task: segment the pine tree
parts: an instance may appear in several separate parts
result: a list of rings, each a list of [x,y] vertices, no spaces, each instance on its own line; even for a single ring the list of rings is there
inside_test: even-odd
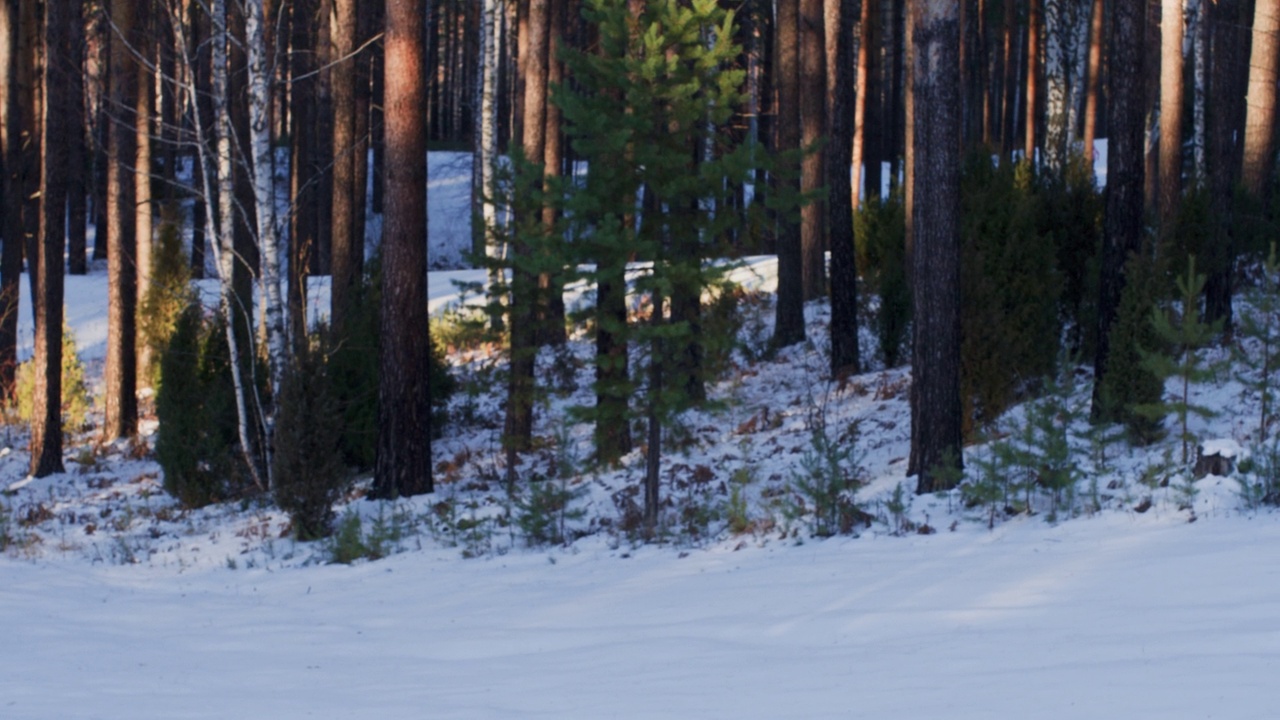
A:
[[[1258,395],[1260,404],[1257,442],[1264,442],[1267,438],[1272,415],[1274,398],[1273,379],[1277,363],[1277,351],[1280,344],[1280,328],[1275,327],[1277,318],[1280,313],[1280,299],[1277,295],[1276,279],[1280,269],[1280,262],[1276,255],[1276,247],[1273,242],[1268,257],[1264,262],[1262,284],[1251,295],[1251,311],[1242,312],[1239,317],[1239,331],[1242,338],[1255,341],[1260,347],[1258,357],[1246,352],[1242,345],[1239,353],[1249,370],[1237,374],[1237,380]]]
[[[1171,349],[1172,355],[1140,348],[1143,367],[1162,382],[1169,377],[1180,381],[1180,387],[1172,400],[1140,404],[1135,408],[1139,413],[1158,421],[1170,412],[1177,416],[1183,464],[1188,463],[1188,449],[1190,441],[1194,439],[1188,428],[1189,416],[1194,415],[1207,419],[1217,414],[1213,409],[1192,403],[1190,397],[1190,384],[1208,381],[1215,375],[1214,368],[1202,363],[1196,354],[1197,350],[1208,345],[1221,329],[1222,322],[1206,323],[1200,319],[1199,301],[1207,278],[1195,272],[1195,257],[1190,255],[1186,273],[1176,281],[1180,302],[1179,313],[1154,308],[1151,314],[1151,322],[1158,340]]]
[[[728,148],[699,163],[701,147],[726,136],[720,132],[741,102],[742,70],[732,68],[740,49],[733,41],[734,16],[710,0],[650,2],[635,19],[621,0],[589,0],[585,14],[600,30],[600,54],[569,52],[565,58],[576,85],[555,87],[555,100],[561,108],[573,149],[591,168],[581,185],[571,187],[566,200],[576,261],[595,263],[588,279],[598,284],[597,332],[608,332],[613,344],[634,344],[647,350],[647,384],[643,403],[649,422],[649,474],[646,482],[650,528],[657,512],[657,465],[660,461],[661,425],[695,399],[671,358],[686,358],[702,341],[694,318],[679,311],[677,296],[700,298],[703,289],[720,284],[723,270],[703,262],[730,225],[741,222],[739,213],[710,213],[735,182],[745,181],[757,150],[748,144]],[[614,350],[597,355],[597,407],[586,411],[597,424],[598,457],[609,461],[620,448],[606,444],[611,425],[629,421],[627,397],[635,386],[626,374],[627,353]],[[624,269],[631,256],[652,261],[651,271],[636,280],[635,291],[649,302],[648,322],[632,323],[609,302],[625,294]],[[632,219],[635,197],[643,191],[649,209],[639,226]]]

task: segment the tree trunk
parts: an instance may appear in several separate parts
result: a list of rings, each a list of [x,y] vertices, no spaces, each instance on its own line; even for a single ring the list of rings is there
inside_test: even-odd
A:
[[[108,295],[108,334],[104,378],[104,422],[102,438],[104,442],[133,436],[137,430],[136,293],[137,281],[135,233],[135,185],[129,169],[136,155],[136,132],[131,123],[118,118],[109,123],[107,156],[107,177]],[[110,35],[109,105],[112,113],[123,114],[125,108],[136,108],[138,75],[128,41],[135,36],[133,11],[135,4],[130,0],[113,0],[111,7],[111,22],[115,29]]]
[[[910,465],[918,474],[917,494],[946,489],[947,478],[939,473],[949,458],[958,468],[961,464],[962,420],[960,389],[960,102],[958,6],[946,0],[917,0],[912,7],[914,104],[914,250],[912,254],[913,276],[913,383],[916,401],[912,414],[912,443]]]
[[[1184,89],[1183,74],[1183,23],[1182,0],[1162,0],[1161,33],[1160,99],[1159,184],[1160,189],[1159,206],[1160,225],[1162,232],[1169,233],[1177,216],[1181,192],[1183,104]]]
[[[71,54],[69,67],[75,70],[66,73],[65,80],[68,84],[68,119],[70,126],[67,138],[67,180],[68,214],[67,234],[69,274],[82,275],[87,274],[86,239],[87,208],[86,199],[89,186],[86,135],[84,58],[85,60],[85,26],[82,3],[76,3],[69,8],[68,27],[68,46]]]
[[[875,0],[861,0],[859,31],[860,35],[856,64],[853,136],[851,154],[852,176],[851,181],[853,210],[860,206],[864,183],[872,181],[869,169],[863,166],[872,160],[867,152],[868,135],[867,120],[873,114],[868,112],[868,101],[872,97],[868,84],[874,73],[871,64],[875,55],[870,46],[873,41],[871,29]],[[878,189],[867,186],[865,192],[868,199],[878,194]]]
[[[547,97],[545,119],[543,168],[547,180],[543,189],[551,198],[553,179],[560,176],[564,156],[562,144],[560,109],[550,101],[550,88],[564,81],[564,65],[558,58],[563,39],[567,0],[548,0],[548,15],[549,25],[547,59]],[[539,296],[539,316],[537,322],[540,332],[537,344],[561,346],[567,341],[566,320],[562,278],[556,273],[543,272],[538,276]],[[543,209],[543,229],[548,236],[554,234],[559,212],[550,201]]]
[[[800,110],[802,145],[808,151],[802,162],[801,189],[803,193],[816,193],[827,180],[824,170],[825,151],[819,146],[827,136],[825,32],[823,26],[823,0],[799,0]],[[824,259],[827,204],[823,197],[816,197],[801,209],[801,260],[803,295],[806,300],[812,300],[825,294],[825,263]]]
[[[43,80],[45,91],[42,143],[39,238],[35,275],[36,314],[34,359],[35,379],[30,448],[32,476],[37,478],[63,472],[61,414],[63,293],[66,184],[68,171],[66,147],[75,125],[72,121],[73,103],[69,96],[72,84],[66,74],[73,56],[68,29],[73,22],[74,0],[46,0],[44,7],[44,57]]]
[[[1244,92],[1246,72],[1242,66],[1246,54],[1240,41],[1242,6],[1241,0],[1218,0],[1207,10],[1212,30],[1208,89],[1206,147],[1210,212],[1217,231],[1206,252],[1205,318],[1207,322],[1223,321],[1225,333],[1230,334],[1233,322],[1232,295],[1234,288],[1234,263],[1237,250],[1233,229],[1234,196],[1243,146],[1238,131],[1245,115]]]
[[[148,62],[133,62],[137,78],[135,101],[134,128],[136,133],[133,180],[134,184],[134,240],[136,244],[136,307],[141,308],[151,286],[153,236],[152,177],[152,142],[154,119],[154,77],[148,64],[153,57],[155,42],[151,31],[150,2],[135,3],[134,34],[135,39],[132,51]],[[149,386],[151,357],[150,347],[142,335],[138,334],[135,341],[138,383]]]
[[[291,208],[289,242],[289,277],[287,302],[289,335],[296,348],[306,343],[308,329],[306,315],[308,269],[318,249],[319,202],[320,192],[317,181],[321,174],[319,157],[322,151],[314,131],[319,115],[317,96],[319,82],[314,55],[316,45],[318,4],[312,0],[295,0],[292,6],[291,51],[290,55],[291,89],[290,133],[291,137],[290,188]]]
[[[1024,158],[1034,163],[1035,159],[1036,123],[1038,98],[1037,94],[1039,70],[1040,4],[1042,0],[1030,0],[1027,35],[1025,116],[1024,141]]]
[[[22,206],[20,169],[22,164],[20,145],[23,109],[17,83],[17,66],[21,61],[18,36],[18,11],[15,0],[0,0],[0,117],[0,166],[4,167],[0,180],[0,235],[3,239],[3,248],[0,257],[0,401],[8,405],[14,398],[14,384],[17,359],[17,324],[20,300],[19,291],[22,268]]]
[[[1269,186],[1275,160],[1276,86],[1280,64],[1280,4],[1272,0],[1256,0],[1248,78],[1242,179],[1245,189],[1256,197],[1261,197]]]
[[[1143,230],[1144,189],[1144,116],[1146,107],[1144,42],[1147,16],[1144,0],[1113,0],[1111,28],[1109,34],[1110,65],[1108,126],[1109,130],[1108,169],[1102,262],[1100,273],[1094,388],[1092,402],[1092,414],[1095,420],[1103,419],[1106,403],[1101,391],[1109,363],[1111,326],[1116,317],[1122,292],[1126,283],[1125,266],[1130,255],[1140,250]]]
[[[373,493],[379,497],[408,496],[432,492],[430,400],[427,372],[430,344],[427,313],[426,124],[421,110],[425,97],[425,0],[386,0],[385,108],[386,168],[385,220],[383,241],[384,271],[381,317],[382,348],[380,361],[378,447]]]
[[[355,194],[357,153],[356,122],[356,69],[353,54],[357,28],[355,0],[334,0],[335,11],[330,29],[333,130],[332,155],[333,159],[331,209],[331,324],[336,337],[341,338],[345,333],[345,326],[360,280],[356,258],[357,240]]]
[[[853,89],[852,85],[854,24],[859,10],[855,0],[826,0],[824,8],[826,31],[826,94],[829,99],[827,124],[831,132],[827,151],[828,225],[830,242],[831,366],[833,374],[858,371],[859,359],[857,316],[857,271],[855,257],[853,214],[853,193],[849,167],[853,152]]]
[[[288,356],[284,323],[283,305],[280,292],[280,242],[275,213],[274,151],[271,136],[272,60],[268,43],[268,20],[263,0],[246,0],[246,39],[248,44],[251,166],[255,198],[257,237],[261,260],[261,282],[264,289],[263,315],[266,328],[268,368],[272,397],[278,398]],[[268,418],[263,445],[266,452],[264,464],[268,479],[268,487],[273,488],[270,452],[274,422]]]
[[[1095,149],[1094,147],[1097,131],[1099,88],[1102,60],[1102,45],[1104,0],[1093,0],[1091,18],[1087,76],[1086,105],[1084,115],[1083,150],[1085,160],[1092,172],[1094,164]]]
[[[777,108],[776,117],[777,149],[786,163],[794,162],[801,145],[799,98],[800,69],[798,0],[777,0],[775,83],[777,88]],[[777,243],[778,270],[775,332],[772,343],[776,347],[784,347],[803,341],[805,337],[802,239],[799,225],[784,214],[778,218]],[[782,172],[778,181],[780,193],[785,196],[800,191],[800,178],[789,168]]]
[[[255,420],[250,414],[242,344],[248,340],[249,333],[243,332],[244,316],[251,314],[251,305],[245,306],[245,294],[237,288],[237,265],[243,266],[243,259],[237,254],[235,198],[236,194],[232,147],[234,141],[228,87],[228,18],[225,0],[213,0],[211,5],[212,19],[212,98],[215,129],[218,213],[216,252],[220,283],[221,311],[225,320],[231,373],[237,413],[239,439],[243,458],[256,486],[263,491],[267,489],[261,479],[261,466],[253,440]]]
[[[526,266],[532,252],[518,237],[511,248],[513,262],[512,275],[509,391],[504,433],[508,456],[508,480],[514,480],[516,453],[528,449],[532,441],[534,377],[538,335],[536,325],[538,298],[536,275]],[[545,155],[547,51],[548,27],[548,0],[528,0],[528,36],[524,45],[525,54],[520,62],[523,79],[522,151],[527,163],[538,163]],[[527,219],[516,218],[516,224],[528,223]]]

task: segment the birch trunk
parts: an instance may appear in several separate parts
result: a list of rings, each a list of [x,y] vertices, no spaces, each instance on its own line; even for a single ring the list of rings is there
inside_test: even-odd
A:
[[[261,477],[259,464],[251,442],[245,380],[243,376],[236,315],[243,310],[239,305],[233,282],[235,259],[235,188],[232,149],[233,139],[228,98],[228,34],[226,0],[212,0],[211,5],[213,31],[212,58],[212,99],[215,122],[217,195],[218,201],[218,224],[216,240],[213,244],[220,281],[221,308],[226,322],[226,332],[230,357],[230,367],[236,400],[239,439],[248,470],[259,489],[266,489]]]
[[[246,27],[249,63],[250,138],[252,156],[252,178],[254,187],[258,242],[261,261],[261,280],[264,292],[263,316],[265,321],[270,381],[273,397],[278,397],[287,358],[287,341],[280,284],[280,241],[275,212],[274,162],[271,132],[272,65],[266,38],[267,20],[263,0],[247,0]],[[269,420],[265,425],[266,473],[269,487],[273,487],[270,457],[273,423]]]
[[[1193,79],[1193,125],[1192,136],[1193,158],[1193,182],[1198,186],[1204,183],[1207,173],[1205,154],[1206,132],[1206,95],[1207,81],[1208,3],[1204,0],[1188,0],[1189,13],[1193,19],[1192,27],[1194,72]]]

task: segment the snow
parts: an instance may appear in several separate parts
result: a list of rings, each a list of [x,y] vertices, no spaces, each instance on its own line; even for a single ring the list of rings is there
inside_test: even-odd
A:
[[[907,369],[877,367],[842,383],[825,370],[826,306],[806,306],[810,340],[766,360],[738,355],[713,393],[726,407],[685,416],[686,447],[666,455],[662,492],[671,500],[663,542],[644,544],[622,529],[621,497],[638,482],[645,460],[637,449],[615,470],[578,469],[570,480],[586,518],[568,521],[572,542],[532,546],[504,518],[498,433],[502,409],[494,358],[481,346],[453,354],[454,372],[479,394],[454,398],[453,421],[435,447],[438,490],[429,496],[382,504],[362,498],[363,482],[342,506],[343,517],[401,527],[381,559],[330,565],[331,543],[297,543],[287,536],[287,516],[259,500],[184,511],[164,494],[155,462],[127,441],[91,449],[92,435],[72,435],[65,475],[30,479],[23,427],[0,427],[0,537],[10,538],[0,557],[0,718],[443,718],[1097,718],[1272,718],[1280,651],[1280,513],[1242,501],[1238,474],[1193,481],[1159,460],[1177,440],[1146,448],[1114,447],[1104,467],[1082,459],[1097,483],[1054,523],[1040,498],[1028,512],[1001,513],[990,531],[984,508],[965,509],[958,493],[909,497],[906,530],[892,519],[887,500],[903,485],[910,424]],[[783,506],[816,426],[865,450],[858,500],[875,519],[856,535],[819,540]],[[548,449],[529,454],[520,473],[547,472],[560,445],[585,457],[591,428],[565,422],[567,407],[590,399],[590,342],[580,338],[559,354],[546,351],[538,361],[548,394],[539,402],[536,432]],[[1192,401],[1221,411],[1190,428],[1208,447],[1239,452],[1257,442],[1258,401],[1239,381],[1196,385]],[[105,273],[67,281],[67,315],[95,381],[105,346]],[[749,257],[731,271],[758,294],[743,299],[747,350],[768,338],[776,260]],[[454,281],[483,281],[483,271],[457,270],[429,275],[433,313],[465,301]],[[723,512],[740,476],[751,530],[733,533]],[[323,315],[326,287],[315,281],[311,312]],[[30,353],[30,307],[23,305],[21,338]],[[704,524],[684,523],[685,511],[709,512]],[[871,355],[875,337],[863,323],[863,350]],[[1087,402],[1087,378],[1073,400]]]
[[[1239,443],[1230,438],[1214,438],[1216,439],[1206,440],[1200,444],[1201,451],[1203,455],[1208,456],[1217,455],[1224,458],[1234,458],[1239,457],[1245,454]]]

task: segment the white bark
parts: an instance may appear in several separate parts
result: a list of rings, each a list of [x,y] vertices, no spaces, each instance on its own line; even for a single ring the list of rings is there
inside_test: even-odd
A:
[[[235,330],[236,313],[246,310],[237,306],[232,280],[235,259],[234,236],[234,185],[232,147],[233,138],[228,106],[227,49],[229,38],[227,23],[226,0],[210,0],[213,29],[212,58],[212,99],[215,121],[215,155],[218,192],[218,236],[213,244],[220,283],[221,307],[225,319],[232,378],[236,399],[239,437],[243,454],[254,482],[261,489],[265,489],[251,445],[249,431],[249,417],[237,338]]]
[[[274,159],[271,138],[272,71],[265,34],[266,19],[263,0],[246,0],[246,29],[249,65],[250,139],[252,155],[252,170],[257,220],[257,236],[261,261],[261,280],[264,290],[263,316],[266,328],[268,359],[272,396],[278,398],[287,359],[287,349],[282,298],[280,290],[280,268],[281,244],[275,209]],[[267,436],[264,440],[268,485],[273,487],[270,456],[274,423],[269,417],[264,421]]]
[[[495,257],[496,247],[493,239],[497,220],[496,206],[494,201],[495,191],[494,165],[497,154],[497,105],[496,101],[497,83],[497,49],[500,39],[501,23],[495,21],[498,12],[499,0],[483,0],[483,8],[481,30],[482,54],[482,77],[480,99],[480,154],[479,158],[482,196],[481,205],[484,230],[484,244],[486,256]]]
[[[1051,172],[1059,169],[1065,160],[1078,116],[1077,104],[1082,95],[1084,80],[1084,58],[1087,51],[1088,23],[1091,3],[1080,0],[1045,0],[1044,12],[1046,49],[1045,55],[1046,107],[1045,132],[1045,165]]]

